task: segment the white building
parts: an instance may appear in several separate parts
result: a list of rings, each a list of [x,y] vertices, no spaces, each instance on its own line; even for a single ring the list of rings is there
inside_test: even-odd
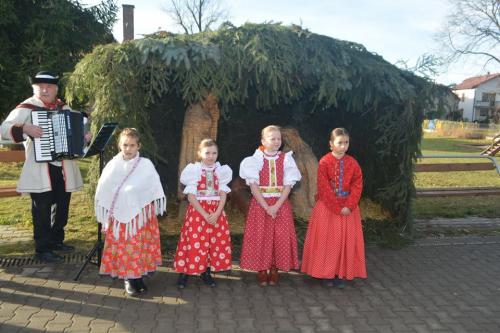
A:
[[[458,111],[462,113],[463,119],[467,121],[480,121],[490,119],[498,121],[500,113],[500,73],[495,73],[482,76],[472,77],[465,80],[453,88],[453,92],[457,95],[460,100],[458,106]]]

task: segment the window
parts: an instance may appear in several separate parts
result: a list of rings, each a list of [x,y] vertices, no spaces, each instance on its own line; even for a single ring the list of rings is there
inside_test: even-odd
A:
[[[495,100],[496,93],[482,93],[482,97],[481,101],[484,102],[494,102]]]
[[[480,109],[480,117],[487,117],[489,114],[488,109]]]

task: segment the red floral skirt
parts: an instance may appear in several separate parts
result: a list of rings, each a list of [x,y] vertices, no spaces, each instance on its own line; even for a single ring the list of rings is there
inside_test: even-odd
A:
[[[336,276],[343,279],[351,280],[356,277],[361,278],[367,278],[365,259],[365,255],[364,242],[359,208],[357,207],[347,216],[338,215],[329,210],[322,201],[318,201],[313,209],[309,223],[303,253],[301,271],[316,278],[333,278]]]
[[[186,214],[183,226],[181,230],[174,261],[174,268],[176,272],[192,275],[204,273],[209,266],[212,271],[226,271],[231,269],[232,252],[229,225],[225,213],[222,212],[215,225],[209,225],[199,212],[198,212],[189,204]],[[218,208],[219,201],[215,200],[208,201],[200,200],[199,202],[205,211],[209,212],[213,212]]]
[[[157,217],[154,214],[153,217],[139,230],[135,236],[125,239],[125,225],[120,223],[119,239],[115,239],[113,232],[114,223],[110,223],[109,227],[106,233],[103,253],[101,262],[100,273],[123,279],[139,278],[148,273],[156,271],[157,268],[162,262],[160,242],[160,236]]]
[[[256,200],[252,198],[250,204],[245,227],[244,236],[240,261],[240,267],[244,269],[256,271],[267,270],[274,266],[280,270],[285,271],[292,269],[298,269],[298,257],[297,242],[292,210],[289,200],[286,200],[280,208],[275,219],[268,215]],[[264,198],[269,205],[273,205],[279,198]]]

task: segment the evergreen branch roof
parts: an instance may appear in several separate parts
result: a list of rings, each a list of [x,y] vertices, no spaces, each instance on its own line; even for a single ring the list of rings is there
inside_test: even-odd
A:
[[[124,43],[99,46],[79,63],[69,79],[67,95],[69,102],[79,100],[94,105],[97,122],[112,119],[120,119],[139,128],[148,129],[150,125],[146,109],[168,94],[180,96],[186,105],[200,101],[209,92],[215,95],[225,118],[236,116],[237,105],[253,103],[255,112],[270,110],[277,106],[300,104],[306,101],[313,109],[306,112],[346,112],[357,116],[365,124],[351,124],[360,127],[367,138],[366,149],[370,151],[370,165],[365,165],[371,178],[365,186],[370,195],[390,209],[401,221],[408,215],[410,199],[414,192],[413,181],[413,164],[419,148],[423,110],[431,99],[433,85],[424,79],[399,69],[379,56],[368,51],[362,45],[312,33],[297,26],[283,26],[279,24],[247,24],[240,27],[225,23],[219,30],[192,35],[178,35],[161,32],[142,39]],[[153,137],[146,137],[147,144],[154,152],[156,143]],[[377,175],[380,169],[391,174]]]

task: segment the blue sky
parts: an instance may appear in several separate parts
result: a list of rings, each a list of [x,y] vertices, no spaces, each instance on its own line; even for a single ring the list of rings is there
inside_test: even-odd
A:
[[[447,0],[300,0],[255,0],[251,1],[235,0],[224,0],[230,11],[230,21],[237,26],[249,22],[259,23],[272,21],[286,24],[300,24],[312,32],[362,44],[370,51],[380,55],[393,64],[402,59],[412,67],[423,53],[437,54],[440,48],[434,38],[435,32],[444,24],[449,7]],[[117,0],[120,9],[119,19],[114,28],[114,36],[119,42],[123,39],[121,5],[126,4],[134,5],[135,27],[136,38],[141,38],[141,35],[151,33],[160,29],[175,32],[182,32],[173,23],[163,9],[169,0]],[[454,64],[434,78],[441,84],[459,83],[468,77],[486,74],[486,71],[500,72],[500,66],[483,68],[482,63],[469,60],[465,63]],[[80,2],[91,5],[96,4],[99,0],[83,0]]]

